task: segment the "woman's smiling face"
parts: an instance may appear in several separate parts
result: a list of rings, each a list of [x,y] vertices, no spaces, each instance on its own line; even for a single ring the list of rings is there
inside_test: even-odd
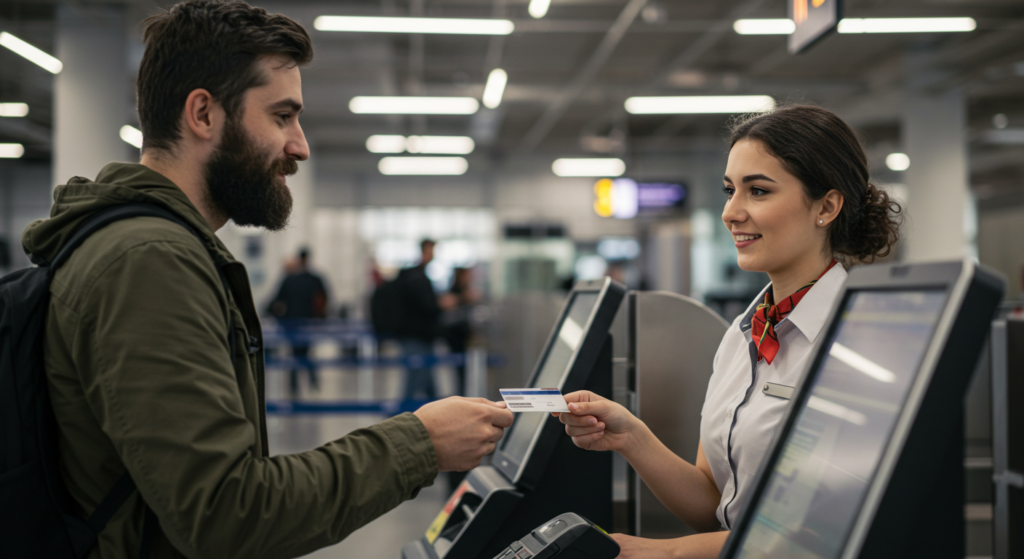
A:
[[[738,251],[738,265],[742,270],[764,272],[770,275],[785,274],[790,270],[819,267],[819,262],[829,260],[825,250],[826,228],[817,223],[822,207],[822,201],[810,201],[802,182],[787,171],[776,157],[768,153],[760,141],[742,138],[730,150],[724,182],[724,189],[728,197],[722,216],[723,222],[730,231]]]

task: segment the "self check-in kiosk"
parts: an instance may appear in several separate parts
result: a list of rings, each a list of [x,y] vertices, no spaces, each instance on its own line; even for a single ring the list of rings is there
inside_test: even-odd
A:
[[[591,453],[575,447],[559,420],[546,413],[517,413],[514,422],[498,445],[490,464],[474,468],[456,490],[420,539],[407,544],[402,551],[403,559],[472,559],[495,556],[520,537],[547,521],[570,509],[599,525],[611,526],[611,453]],[[571,292],[535,366],[528,386],[537,388],[556,387],[565,394],[585,388],[610,399],[612,387],[612,362],[611,339],[608,332],[625,295],[625,287],[605,277],[601,280],[578,282]]]
[[[730,534],[721,558],[957,558],[964,558],[962,413],[963,397],[1004,288],[1002,280],[969,261],[935,264],[871,266],[852,270],[816,354],[805,373],[771,451],[762,464],[754,495]]]

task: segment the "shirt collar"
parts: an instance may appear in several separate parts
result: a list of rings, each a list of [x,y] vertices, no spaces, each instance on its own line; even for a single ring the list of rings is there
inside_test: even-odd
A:
[[[840,262],[819,279],[782,323],[789,321],[811,342],[816,338],[828,317],[828,313],[843,287],[848,274]],[[752,319],[759,304],[764,301],[765,293],[772,287],[770,282],[752,302],[741,320],[740,326],[741,332],[749,332],[752,326]]]

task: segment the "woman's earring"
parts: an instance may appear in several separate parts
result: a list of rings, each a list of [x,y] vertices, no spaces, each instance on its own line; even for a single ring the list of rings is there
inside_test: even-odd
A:
[[[823,220],[819,219],[819,224],[823,224],[824,223]]]

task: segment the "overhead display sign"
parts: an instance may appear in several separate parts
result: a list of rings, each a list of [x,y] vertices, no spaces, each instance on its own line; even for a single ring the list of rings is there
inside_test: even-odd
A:
[[[596,182],[594,188],[595,196],[594,209],[597,214],[603,217],[613,217],[621,219],[630,219],[641,213],[662,213],[684,207],[686,195],[686,187],[681,183],[658,182],[642,183],[626,178],[602,179]]]
[[[842,0],[789,0],[788,5],[789,16],[795,24],[795,31],[789,36],[788,49],[791,54],[799,53],[836,28],[842,16]]]

